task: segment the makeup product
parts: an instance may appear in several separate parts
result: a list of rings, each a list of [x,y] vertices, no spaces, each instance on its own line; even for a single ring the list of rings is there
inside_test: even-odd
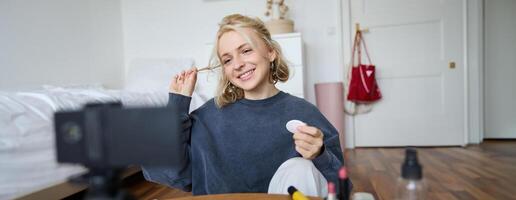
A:
[[[350,194],[348,180],[347,171],[345,167],[343,167],[345,166],[341,167],[338,174],[339,176],[339,199],[342,200],[349,200]]]
[[[291,195],[293,200],[309,200],[304,194],[297,190],[294,186],[290,186],[288,189],[288,193]]]
[[[337,200],[335,189],[335,184],[332,182],[328,182],[328,195],[326,199],[327,200]]]
[[[426,195],[426,186],[423,180],[423,166],[419,163],[416,149],[412,148],[407,148],[405,154],[405,159],[402,165],[401,170],[401,176],[398,180],[397,187],[396,199],[405,200],[415,200],[424,199]]]
[[[290,132],[294,134],[297,130],[297,127],[304,125],[305,125],[307,124],[299,120],[291,120],[286,123],[286,129]]]

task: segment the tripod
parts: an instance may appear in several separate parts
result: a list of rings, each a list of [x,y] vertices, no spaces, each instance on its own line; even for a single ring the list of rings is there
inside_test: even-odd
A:
[[[100,168],[89,168],[89,172],[83,175],[71,179],[71,182],[77,184],[89,183],[89,188],[86,195],[85,199],[88,200],[136,200],[131,195],[121,188],[120,173],[122,170],[118,169]]]

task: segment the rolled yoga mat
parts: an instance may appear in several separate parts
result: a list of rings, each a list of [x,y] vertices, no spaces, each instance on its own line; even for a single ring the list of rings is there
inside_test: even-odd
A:
[[[339,139],[342,151],[345,149],[344,119],[345,114],[344,111],[344,87],[342,82],[332,82],[328,83],[315,83],[316,104],[321,112],[339,132]]]

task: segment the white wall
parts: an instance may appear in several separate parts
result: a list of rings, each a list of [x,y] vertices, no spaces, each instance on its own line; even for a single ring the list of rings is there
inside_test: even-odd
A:
[[[484,127],[483,108],[483,72],[484,52],[483,39],[484,35],[483,26],[484,22],[483,9],[483,0],[467,0],[467,46],[465,54],[467,57],[467,68],[468,94],[467,98],[468,106],[467,130],[469,143],[479,144],[482,140]]]
[[[485,97],[484,101],[485,105],[485,138],[516,138],[516,107],[515,103],[516,97],[516,22],[516,1],[512,0],[500,0],[494,1],[486,0],[485,5]]]
[[[132,60],[140,58],[154,58],[187,57],[195,58],[198,65],[204,65],[207,58],[205,44],[213,42],[220,20],[228,14],[238,13],[260,17],[265,20],[264,14],[266,9],[265,0],[248,0],[244,1],[230,0],[174,0],[154,0],[150,1],[132,0],[122,0],[122,12],[124,40],[124,46],[126,69],[130,66]],[[287,0],[286,4],[290,7],[289,16],[294,20],[296,32],[302,32],[305,45],[306,80],[305,85],[307,91],[306,98],[315,104],[314,90],[314,83],[320,82],[341,81],[343,70],[339,63],[338,43],[335,33],[338,22],[338,0],[328,0],[323,3],[319,1],[301,0]]]
[[[73,84],[100,83],[110,87],[121,87],[123,78],[123,62],[120,2],[115,0],[1,0],[0,5],[0,90],[10,90],[35,87],[42,84]]]

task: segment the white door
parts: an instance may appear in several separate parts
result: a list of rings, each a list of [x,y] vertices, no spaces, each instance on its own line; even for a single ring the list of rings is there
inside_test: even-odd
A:
[[[485,91],[485,138],[516,138],[516,108],[515,104],[516,96],[516,80],[514,77],[516,74],[516,22],[516,1],[512,0],[499,0],[497,1],[485,1],[485,68]]]
[[[356,146],[422,146],[465,145],[464,126],[464,74],[463,51],[463,0],[350,0],[351,16],[351,24],[359,23],[370,30],[364,35],[373,63],[377,65],[378,82],[384,98],[376,104],[370,113],[356,116],[354,120]],[[455,68],[450,67],[450,62],[455,62]]]

